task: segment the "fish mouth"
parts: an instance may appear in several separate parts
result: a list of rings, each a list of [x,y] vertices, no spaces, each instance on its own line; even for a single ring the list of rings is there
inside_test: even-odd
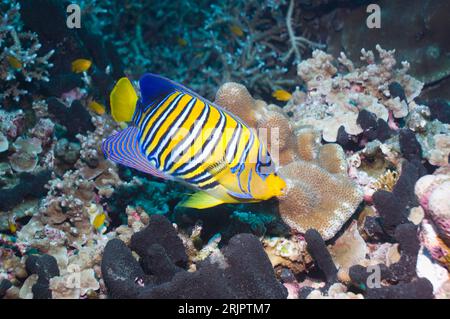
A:
[[[273,196],[277,197],[281,197],[285,195],[286,195],[287,190],[287,186],[283,186],[285,187],[280,188],[278,192],[275,192],[277,193]]]

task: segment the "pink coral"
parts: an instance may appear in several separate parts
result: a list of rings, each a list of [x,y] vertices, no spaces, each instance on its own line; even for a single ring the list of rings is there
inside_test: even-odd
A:
[[[438,170],[432,175],[427,175],[418,180],[415,186],[415,192],[422,206],[438,228],[439,233],[446,242],[450,242],[450,200],[449,202],[450,194],[450,176],[448,168],[445,167]]]

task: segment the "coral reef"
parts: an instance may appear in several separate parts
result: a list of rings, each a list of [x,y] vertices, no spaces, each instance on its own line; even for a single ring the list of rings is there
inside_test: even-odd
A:
[[[47,255],[38,256],[32,255],[27,258],[26,265],[27,272],[31,274],[35,274],[38,276],[37,281],[32,287],[33,298],[38,299],[51,299],[51,292],[49,288],[49,283],[51,278],[59,275],[59,271],[56,259],[53,256]]]
[[[415,192],[421,205],[425,211],[426,215],[428,219],[424,225],[421,236],[425,246],[430,252],[433,258],[448,268],[450,267],[450,236],[449,217],[450,209],[448,206],[448,200],[450,193],[449,173],[450,173],[448,166],[437,170],[431,175],[426,175],[419,179],[415,185]]]
[[[377,43],[385,47],[396,48],[398,56],[401,61],[408,61],[411,65],[411,74],[421,81],[427,84],[439,82],[450,74],[450,63],[446,57],[449,47],[446,41],[449,24],[448,20],[443,18],[444,12],[449,11],[449,4],[444,2],[432,0],[421,1],[417,0],[411,1],[402,0],[394,2],[383,0],[377,4],[382,8],[383,16],[390,17],[406,6],[411,6],[410,15],[401,19],[383,19],[383,26],[379,29],[371,29],[370,36],[367,36],[367,28],[364,22],[367,17],[366,6],[361,6],[352,10],[339,9],[335,16],[340,22],[341,28],[328,34],[328,46],[331,53],[337,56],[343,49],[352,59],[356,59],[362,46],[374,47]],[[443,90],[439,90],[438,97],[450,96]],[[388,37],[385,30],[390,30]],[[406,24],[410,28],[404,28]]]
[[[424,1],[414,18],[422,22],[425,32],[416,32],[421,24],[413,24],[402,38],[380,37],[375,29],[371,38],[361,41],[361,28],[342,27],[354,24],[362,4],[347,0],[281,1],[232,1],[217,3],[208,0],[160,2],[80,0],[83,28],[66,28],[66,2],[50,0],[0,0],[0,257],[0,299],[202,298],[288,298],[293,299],[450,298],[450,192],[450,109],[445,90],[449,78],[442,27],[447,25],[440,12],[449,5],[432,0]],[[115,81],[126,74],[134,84],[143,72],[159,73],[189,86],[246,122],[267,145],[279,175],[287,182],[284,195],[264,202],[217,206],[203,211],[179,207],[190,191],[176,181],[165,181],[105,160],[101,150],[101,142],[128,124],[114,122],[110,115],[109,94]],[[414,32],[420,45],[403,48]],[[388,13],[401,6],[381,1]],[[44,24],[42,16],[52,16]]]
[[[12,102],[20,102],[21,96],[29,94],[29,85],[24,85],[16,79],[22,80],[26,83],[36,83],[40,81],[49,82],[49,74],[48,69],[54,66],[50,60],[55,51],[51,50],[42,56],[40,50],[42,46],[36,33],[24,30],[20,14],[20,3],[4,1],[0,4],[2,15],[0,19],[0,76],[1,84],[0,103],[5,106]]]
[[[299,232],[304,233],[310,228],[317,229],[325,239],[330,239],[339,231],[342,226],[351,216],[355,211],[362,198],[358,189],[349,181],[342,177],[332,175],[321,167],[298,161],[283,167],[280,172],[281,176],[285,176],[289,184],[286,194],[280,198],[279,208],[281,217],[285,220],[286,223]]]
[[[296,130],[293,129],[294,121],[286,116],[274,105],[266,105],[264,102],[252,99],[245,87],[236,83],[227,83],[220,87],[216,96],[216,103],[243,118],[250,123],[254,123],[263,140],[267,140],[273,159],[281,165],[279,173],[287,182],[288,187],[285,195],[279,198],[278,211],[283,220],[291,227],[297,231],[303,233],[310,228],[316,228],[326,240],[332,238],[347,220],[352,216],[362,199],[362,192],[347,176],[347,167],[345,155],[343,149],[337,144],[321,145],[319,133],[314,129],[307,127]]]
[[[306,241],[293,235],[291,238],[275,237],[271,237],[264,240],[263,243],[265,247],[265,250],[271,262],[273,267],[281,272],[280,276],[282,276],[282,271],[288,269],[295,274],[299,274],[305,271],[311,263],[312,260],[306,249]]]
[[[219,85],[229,81],[236,81],[243,84],[256,94],[270,96],[272,90],[294,86],[296,81],[287,76],[292,72],[294,62],[300,62],[304,54],[313,48],[323,48],[321,44],[314,41],[314,34],[304,31],[300,5],[295,1],[267,1],[259,2],[236,0],[219,3],[204,0],[191,4],[182,1],[153,3],[138,3],[129,4],[124,1],[109,1],[97,4],[101,8],[91,5],[85,10],[92,13],[86,17],[93,30],[97,30],[117,44],[119,54],[132,75],[151,69],[181,83],[185,83],[200,93],[211,97]],[[177,19],[177,25],[172,24],[172,19]],[[146,12],[146,19],[142,17],[141,12]],[[133,23],[133,28],[128,28],[129,23]],[[91,1],[79,1],[86,4]]]
[[[388,51],[377,46],[380,62],[376,62],[374,53],[371,51],[361,50],[361,60],[368,64],[357,69],[343,52],[336,62],[349,70],[346,74],[340,73],[335,65],[333,56],[322,51],[315,50],[311,59],[306,60],[298,65],[298,75],[305,81],[308,92],[305,100],[297,104],[294,99],[283,109],[292,115],[296,126],[312,125],[321,131],[323,139],[328,142],[337,142],[339,128],[343,126],[346,133],[350,135],[359,135],[365,130],[358,120],[360,112],[364,110],[373,113],[377,120],[388,121],[390,112],[395,118],[404,118],[408,113],[408,103],[420,94],[423,84],[406,74],[410,65],[406,62],[402,63],[402,68],[398,69],[394,68],[396,61],[394,57],[394,51]],[[389,83],[397,82],[402,85],[406,100],[401,100],[390,92]]]
[[[405,162],[402,167],[402,172],[399,179],[393,188],[392,192],[381,190],[376,191],[373,195],[373,199],[374,205],[380,216],[380,223],[385,233],[392,236],[396,227],[401,224],[406,223],[410,214],[410,209],[419,205],[414,195],[414,187],[416,182],[420,176],[420,168],[409,162]]]

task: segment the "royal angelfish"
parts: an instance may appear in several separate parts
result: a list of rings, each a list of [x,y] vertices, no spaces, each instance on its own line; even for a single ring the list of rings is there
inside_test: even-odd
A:
[[[157,75],[147,74],[139,80],[140,98],[129,80],[125,78],[120,79],[111,93],[110,100],[112,117],[119,122],[131,122],[128,128],[110,137],[103,142],[102,148],[105,155],[110,160],[164,179],[180,181],[199,191],[180,204],[185,207],[201,209],[227,203],[257,202],[281,195],[285,185],[285,181],[276,174],[275,167],[265,146],[260,140],[255,131],[249,127],[239,118],[181,85]]]

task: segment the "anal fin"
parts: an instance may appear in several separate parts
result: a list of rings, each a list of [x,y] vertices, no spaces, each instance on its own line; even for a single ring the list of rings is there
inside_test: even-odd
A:
[[[203,191],[199,191],[199,192],[193,194],[187,199],[179,204],[179,206],[189,208],[204,209],[212,207],[223,204],[225,202]]]

